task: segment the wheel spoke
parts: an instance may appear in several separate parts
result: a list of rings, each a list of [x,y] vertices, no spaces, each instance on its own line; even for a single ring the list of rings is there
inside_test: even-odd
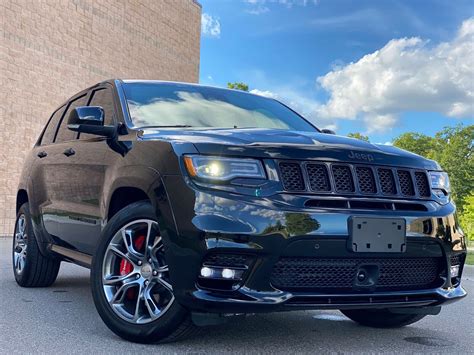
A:
[[[152,231],[153,221],[147,221],[147,230],[144,253],[145,259],[148,259],[150,255],[149,245],[150,243],[150,238]]]
[[[19,231],[23,236],[25,229],[25,218],[22,216],[21,216],[18,221],[18,227]]]
[[[158,272],[159,273],[164,273],[169,271],[169,269],[168,265],[164,265],[166,266],[162,266],[156,269]]]
[[[137,259],[139,259],[143,257],[143,255],[136,251],[133,245],[133,239],[132,241],[131,231],[127,229],[124,229],[121,231],[122,235],[122,239],[126,249],[127,249],[127,254]]]
[[[119,257],[133,264],[137,263],[133,259],[129,254],[125,254],[114,245],[110,245],[109,248],[110,251]]]
[[[116,292],[112,298],[109,302],[111,305],[116,304],[122,304],[127,290],[133,287],[139,286],[139,282],[135,282],[131,281],[133,282],[128,282],[123,284]]]
[[[22,271],[24,269],[25,261],[24,259],[20,254],[19,259],[19,271]]]
[[[170,284],[162,278],[158,277],[155,279],[157,283],[158,283],[168,290],[168,291],[172,293],[173,291],[171,284]]]
[[[149,314],[152,319],[156,319],[158,316],[160,312],[160,310],[153,299],[152,295],[151,294],[151,288],[153,287],[148,287],[144,292],[144,302]]]
[[[122,282],[126,282],[130,280],[129,279],[133,278],[134,274],[133,272],[131,273],[126,275],[120,276],[113,275],[108,277],[103,278],[103,284],[106,285],[112,286]]]
[[[19,264],[21,256],[21,255],[17,253],[16,252],[14,257],[15,259],[15,269],[18,270],[19,270]]]
[[[143,298],[143,288],[142,284],[139,284],[139,288],[137,297],[136,302],[134,315],[133,319],[137,322],[140,317],[140,303]]]

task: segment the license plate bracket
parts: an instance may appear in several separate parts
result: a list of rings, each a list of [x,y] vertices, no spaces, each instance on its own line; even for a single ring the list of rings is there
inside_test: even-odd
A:
[[[349,220],[350,245],[353,252],[380,253],[398,253],[406,251],[406,221],[402,218],[384,218],[362,217],[352,216]]]

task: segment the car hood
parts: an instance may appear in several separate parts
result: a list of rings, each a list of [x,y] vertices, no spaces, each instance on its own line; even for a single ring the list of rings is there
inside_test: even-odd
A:
[[[194,130],[185,129],[179,130],[144,130],[140,137],[145,140],[166,140],[178,143],[187,142],[193,144],[199,153],[209,155],[218,155],[241,156],[278,159],[321,160],[333,162],[345,162],[386,165],[401,166],[424,169],[440,170],[437,163],[417,155],[390,145],[374,144],[353,138],[316,132],[308,132],[271,129],[228,129]]]

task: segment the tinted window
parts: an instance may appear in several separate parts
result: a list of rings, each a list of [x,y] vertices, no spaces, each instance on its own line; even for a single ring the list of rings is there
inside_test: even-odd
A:
[[[65,110],[65,106],[64,106],[60,108],[52,115],[52,116],[44,132],[43,136],[41,140],[41,145],[47,145],[53,143],[57,128],[59,122]]]
[[[247,128],[251,127],[306,131],[317,131],[314,127],[293,111],[277,101],[272,99],[243,92],[216,88],[182,84],[151,82],[130,82],[123,85],[128,106],[133,123],[136,127],[155,126],[179,126],[229,128]]]
[[[81,106],[87,106],[86,95],[85,95],[78,98],[73,101],[71,101],[65,114],[62,119],[61,124],[58,131],[55,142],[59,143],[67,141],[75,140],[77,136],[77,132],[72,131],[67,128],[67,123],[69,116],[70,112],[75,108]]]
[[[89,106],[101,106],[104,110],[105,118],[104,125],[113,125],[114,123],[113,119],[114,117],[113,94],[112,89],[107,88],[105,89],[101,89],[93,91],[91,101],[90,99]]]

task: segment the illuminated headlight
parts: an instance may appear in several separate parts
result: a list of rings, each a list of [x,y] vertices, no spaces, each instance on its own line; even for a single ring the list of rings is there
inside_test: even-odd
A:
[[[433,189],[438,190],[443,190],[447,193],[450,193],[450,183],[448,175],[446,172],[436,172],[432,171],[430,172],[429,172],[431,180],[431,185]]]
[[[252,159],[246,159],[230,158],[206,156],[193,155],[189,155],[184,157],[185,166],[187,171],[191,177],[208,180],[227,181],[238,177],[243,178],[248,178],[265,179],[266,177],[262,163],[258,160]]]

